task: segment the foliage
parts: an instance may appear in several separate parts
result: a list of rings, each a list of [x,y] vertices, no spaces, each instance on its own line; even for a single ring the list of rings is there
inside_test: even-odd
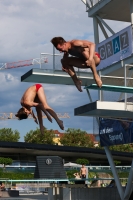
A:
[[[118,145],[110,146],[110,150],[116,151],[127,152],[133,152],[133,144],[126,144],[122,145]]]
[[[4,129],[0,129],[0,141],[16,142],[18,142],[20,138],[20,133],[16,130],[13,131],[11,128],[2,128]]]
[[[34,178],[34,174],[29,173],[15,172],[4,172],[3,170],[3,173],[0,169],[0,177],[2,178],[6,178],[14,180],[19,180],[28,179],[32,179]],[[74,178],[74,175],[73,174],[80,171],[81,170],[72,169],[74,170],[70,170],[66,172],[68,177],[68,179]],[[118,173],[119,178],[127,178],[129,174],[129,172],[122,172]],[[88,175],[89,178],[93,178],[94,176],[98,177],[98,174],[95,172],[89,172]]]
[[[87,165],[89,164],[89,161],[88,160],[83,158],[80,158],[76,160],[76,163],[79,164],[84,165],[82,164]]]
[[[109,146],[109,148],[111,151],[115,151],[126,152],[133,152],[133,144],[123,144],[121,145],[117,145]],[[98,147],[95,148],[99,149],[103,149],[104,148],[100,146],[100,143]]]
[[[118,172],[119,179],[120,178],[128,178],[129,174],[129,172]]]
[[[71,146],[86,147],[94,147],[93,141],[91,139],[89,135],[90,134],[86,134],[88,133],[79,129],[73,129],[69,128],[65,131],[67,132],[62,136],[60,140],[61,144],[63,144],[65,146]]]
[[[99,175],[95,172],[89,172],[88,174],[88,178],[92,178],[97,177],[98,179]]]
[[[121,161],[115,160],[114,161],[115,165],[117,165],[121,164]]]
[[[117,171],[119,179],[120,178],[128,178],[129,174],[129,172],[125,171]],[[113,178],[113,173],[111,172],[109,173],[107,174],[110,174]]]
[[[11,165],[13,161],[11,158],[8,158],[0,157],[0,164],[3,164],[5,168],[6,165]]]
[[[24,137],[24,141],[28,143],[32,143],[45,144],[55,144],[53,140],[53,139],[55,135],[53,130],[47,130],[45,127],[44,132],[44,134],[42,134],[40,133],[40,129],[37,128],[36,130],[29,130],[31,131],[27,133]]]
[[[76,178],[75,177],[73,174],[78,172],[79,174],[79,170],[75,169],[71,170],[70,170],[66,172],[67,174],[68,179]]]
[[[80,170],[74,169],[72,170],[70,170],[66,172],[67,174],[68,179],[76,178],[75,177],[73,174],[78,172],[79,174]],[[94,176],[98,177],[97,173],[93,172],[89,172],[88,174],[88,178],[93,178]]]
[[[1,172],[0,170],[0,177],[2,178],[6,178],[14,180],[18,180],[29,179],[33,179],[34,178],[34,174],[28,173],[24,173],[20,172],[22,173],[18,172],[7,172],[5,171]]]

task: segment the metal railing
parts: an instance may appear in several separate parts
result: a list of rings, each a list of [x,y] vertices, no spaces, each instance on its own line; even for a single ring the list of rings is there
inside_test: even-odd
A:
[[[82,2],[86,4],[86,7],[90,9],[91,8],[93,7],[100,2],[104,0],[82,0]]]
[[[4,183],[6,189],[11,189],[18,190],[22,192],[30,193],[41,192],[45,192],[48,188],[61,187],[67,187],[71,188],[78,187],[78,186],[79,183],[80,187],[84,186],[84,184],[82,182],[80,185],[80,180],[72,178],[73,179],[37,179],[19,180],[13,180],[1,179],[0,181]],[[113,180],[115,180],[112,178],[90,178],[86,179],[81,179],[81,181],[86,181],[87,185],[90,186],[93,181],[100,181],[100,186],[98,187],[105,187],[109,186],[109,183]],[[125,187],[127,182],[127,178],[120,178],[120,181],[123,187]],[[78,184],[75,183],[77,180],[78,182]]]

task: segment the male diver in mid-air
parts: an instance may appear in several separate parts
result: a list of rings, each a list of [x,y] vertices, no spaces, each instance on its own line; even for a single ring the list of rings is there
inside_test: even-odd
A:
[[[97,66],[99,65],[100,61],[100,55],[96,52],[95,51],[95,44],[89,41],[83,40],[77,40],[65,41],[64,38],[60,37],[54,37],[51,41],[51,42],[55,47],[55,48],[61,52],[64,52],[64,55],[62,60],[61,61],[62,65],[62,69],[70,75],[76,86],[79,91],[82,92],[81,85],[82,85],[81,80],[77,78],[75,71],[73,67],[73,66],[75,67],[84,69],[85,68],[89,68],[92,70],[96,84],[100,87],[102,86],[102,82],[97,72],[96,67]],[[75,57],[69,57],[69,54],[73,56]]]
[[[59,119],[54,111],[47,103],[46,97],[42,86],[41,84],[35,84],[27,89],[23,95],[20,102],[22,106],[22,108],[20,108],[16,115],[16,118],[17,116],[19,120],[26,119],[27,119],[30,114],[33,116],[34,121],[38,124],[38,121],[39,121],[40,130],[43,135],[44,129],[42,115],[42,111],[44,112],[50,122],[52,122],[52,120],[51,116],[54,118],[61,129],[64,130],[63,121]],[[36,107],[37,114],[38,120],[34,114],[34,113],[31,108],[32,107]]]

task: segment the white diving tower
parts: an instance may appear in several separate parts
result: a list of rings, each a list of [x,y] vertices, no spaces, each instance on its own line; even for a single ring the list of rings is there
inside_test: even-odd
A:
[[[97,46],[96,49],[100,54],[101,58],[101,62],[97,69],[101,78],[103,82],[103,88],[99,91],[99,101],[93,103],[90,93],[90,89],[98,89],[93,85],[93,88],[90,87],[95,83],[91,72],[83,72],[77,71],[77,75],[82,81],[82,85],[85,86],[90,100],[90,104],[85,105],[75,109],[75,115],[102,117],[110,118],[114,117],[121,118],[129,117],[132,118],[133,112],[133,108],[132,103],[127,102],[127,94],[128,92],[132,93],[133,81],[133,69],[132,71],[133,63],[133,9],[133,0],[81,0],[86,6],[86,10],[89,17],[93,18],[94,32],[94,36],[95,42]],[[54,84],[74,85],[74,84],[70,77],[64,72],[56,69],[55,65],[55,61],[56,55],[54,50],[52,55],[53,59],[53,69],[43,69],[41,65],[39,69],[33,69],[24,74],[21,78],[21,81],[26,82],[36,82]],[[126,189],[124,191],[121,185],[114,163],[111,153],[107,145],[104,148],[116,183],[121,200],[128,200],[133,189],[132,187],[133,175],[133,159],[132,161],[131,168]],[[103,102],[103,96],[102,89],[111,90],[112,88],[114,89],[112,85],[117,86],[116,90],[124,94],[124,102],[119,102],[123,99],[120,97],[118,102]],[[128,22],[130,22],[130,26],[124,29],[117,33],[107,24],[106,19],[109,20]],[[105,38],[104,42],[100,42],[100,28]],[[110,37],[108,36],[108,32],[105,30],[107,30],[113,35]],[[42,53],[41,56],[45,56],[47,55]]]

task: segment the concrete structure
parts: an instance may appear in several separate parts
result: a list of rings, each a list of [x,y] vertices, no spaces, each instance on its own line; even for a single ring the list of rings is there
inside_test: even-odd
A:
[[[56,178],[63,179],[67,178],[66,173],[64,167],[63,159],[61,157],[57,156],[37,156],[36,159],[36,166],[34,176],[34,178],[38,179],[42,178],[40,179],[51,179]]]
[[[62,157],[65,161],[66,162],[73,162],[78,158],[85,158],[89,160],[91,165],[101,165],[108,166],[108,162],[105,151],[102,149],[89,148],[81,147],[61,146],[55,145],[35,144],[28,143],[22,142],[0,142],[0,156],[6,157],[10,157],[16,162],[16,166],[18,166],[18,168],[28,167],[32,166],[32,162],[33,162],[35,167],[35,164],[36,156],[58,156]],[[112,151],[112,155],[114,160],[120,160],[122,165],[127,166],[125,165],[130,165],[132,161],[133,153],[124,152]]]
[[[133,117],[133,104],[130,102],[127,106],[127,110],[125,110],[125,102],[113,102],[101,101],[97,101],[95,102],[94,102],[81,106],[77,108],[75,108],[74,113],[77,116],[93,116],[98,117],[113,118],[128,118],[132,119]]]
[[[0,197],[4,198],[9,197],[7,198],[12,197],[19,197],[19,191],[17,190],[10,190],[6,191],[0,191]]]
[[[75,187],[61,188],[49,188],[48,191],[48,200],[88,200],[106,200],[104,199],[113,200],[120,200],[120,197],[116,187],[114,188],[84,188],[83,186],[81,187],[77,187],[73,186]]]

